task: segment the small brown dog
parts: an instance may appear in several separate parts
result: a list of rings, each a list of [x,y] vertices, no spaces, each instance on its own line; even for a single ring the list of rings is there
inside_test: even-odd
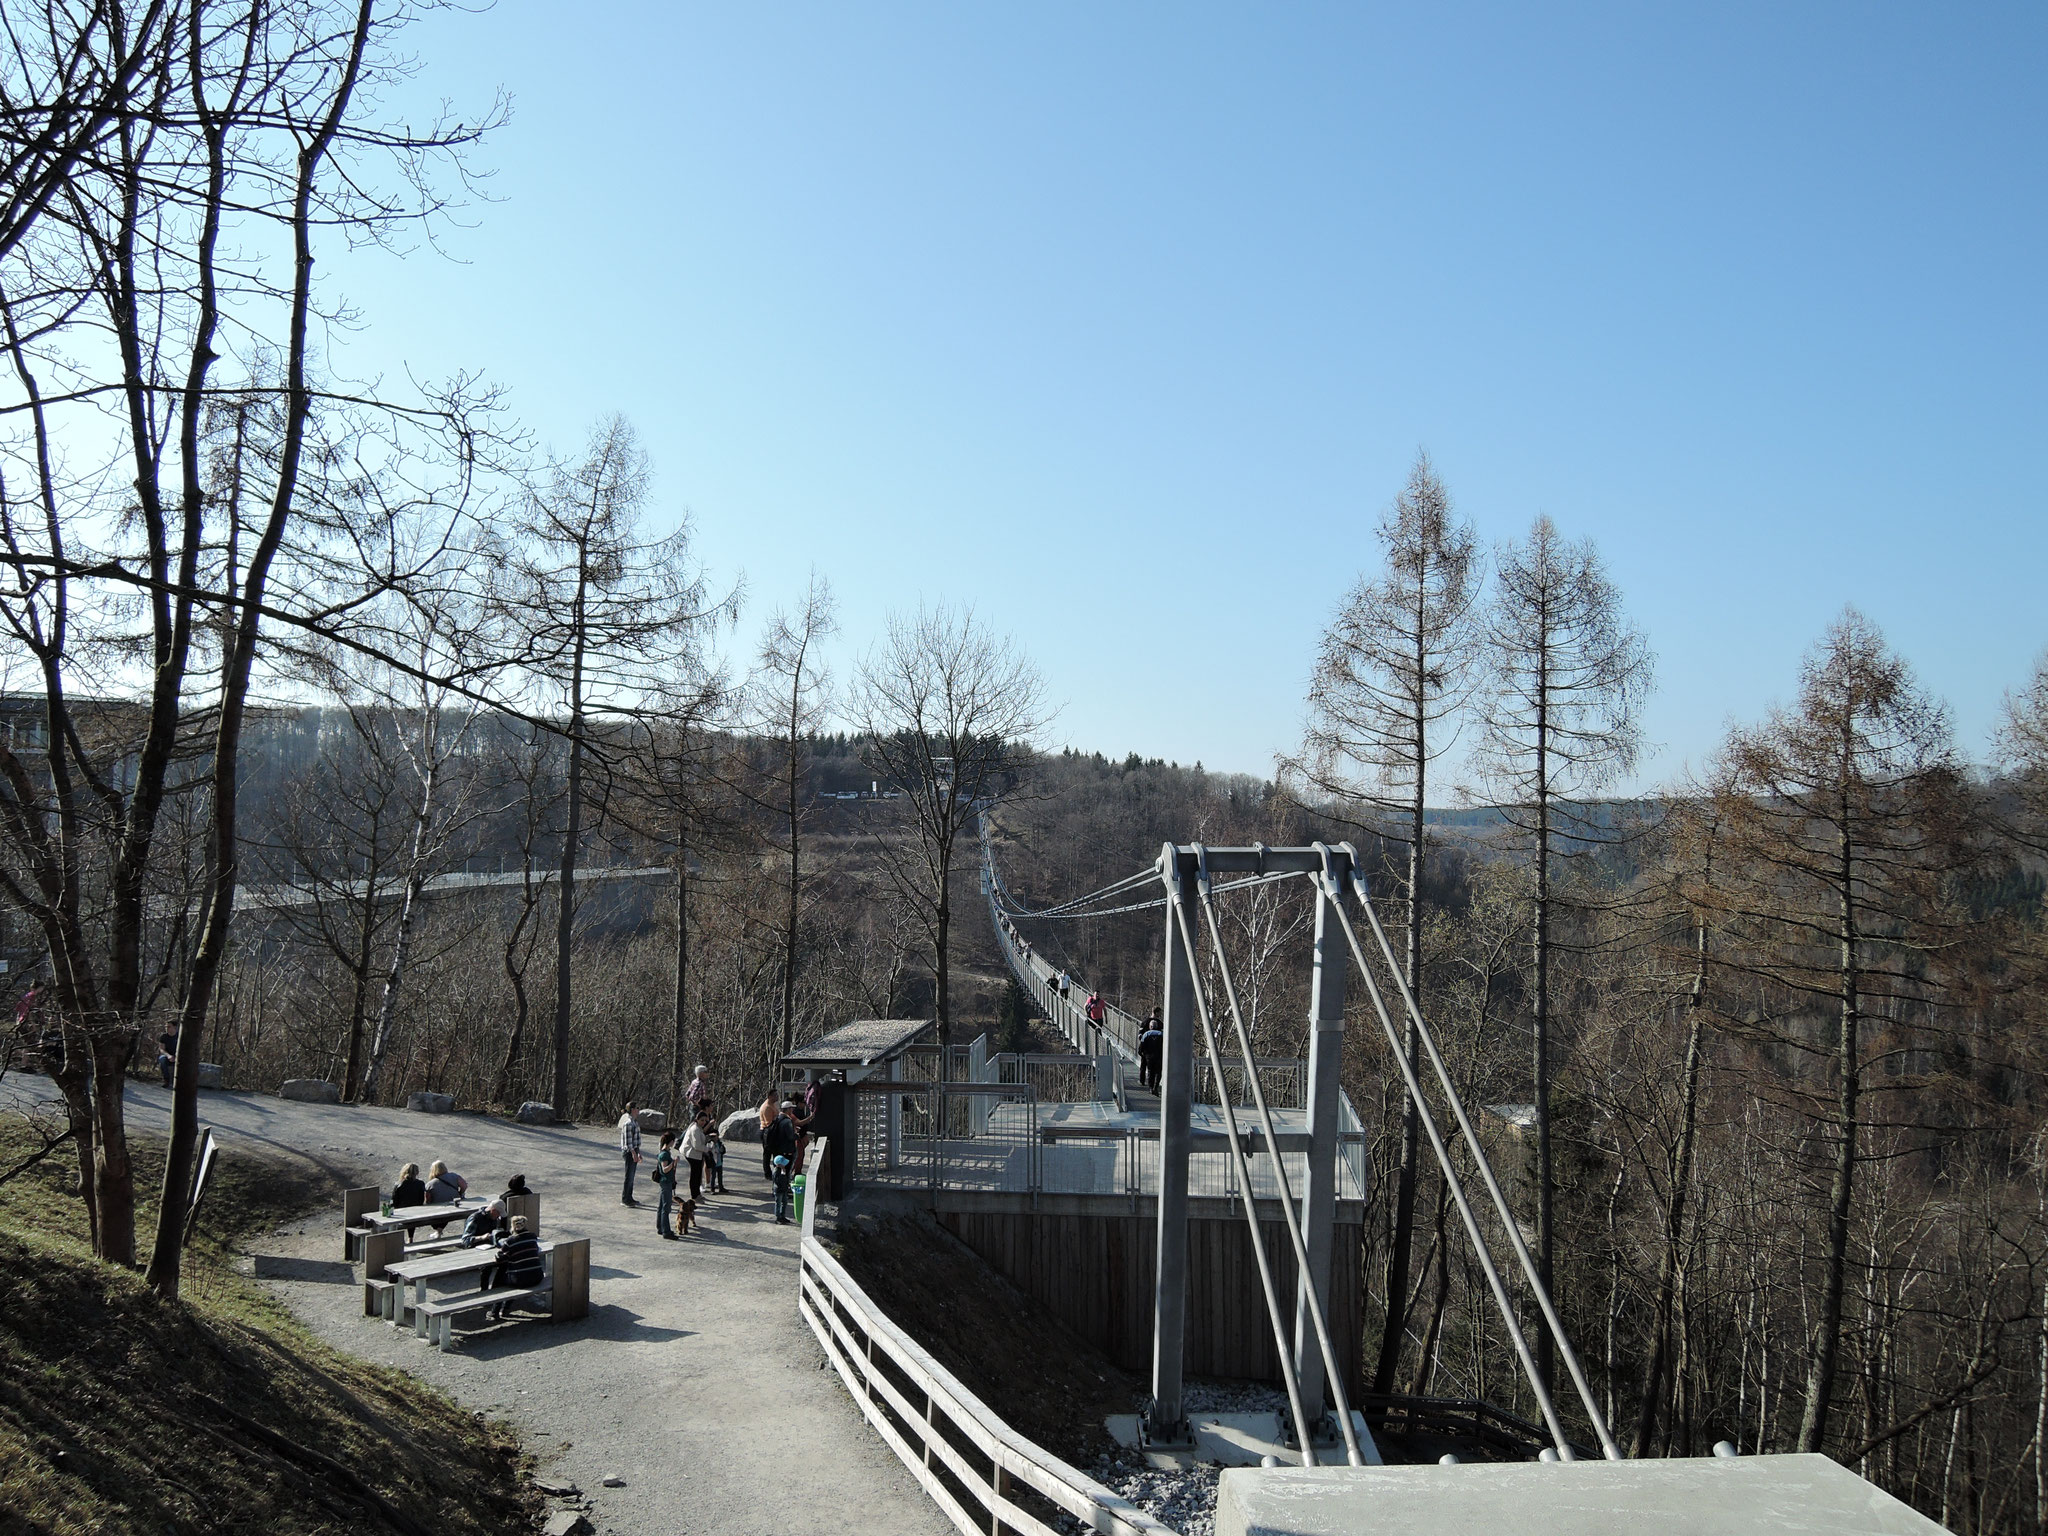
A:
[[[673,1209],[677,1236],[688,1235],[693,1231],[696,1222],[697,1200],[686,1198],[675,1203]]]

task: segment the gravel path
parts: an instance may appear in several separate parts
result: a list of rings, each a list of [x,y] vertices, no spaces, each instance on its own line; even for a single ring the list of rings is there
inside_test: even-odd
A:
[[[523,1127],[481,1116],[305,1105],[254,1094],[205,1093],[201,1115],[229,1150],[240,1142],[310,1159],[342,1177],[367,1169],[388,1185],[401,1162],[444,1159],[479,1192],[494,1193],[517,1171],[541,1197],[543,1238],[592,1238],[591,1316],[574,1324],[523,1323],[476,1335],[447,1355],[361,1314],[361,1289],[340,1262],[339,1212],[315,1214],[252,1247],[299,1278],[268,1281],[324,1340],[360,1356],[393,1364],[441,1387],[467,1406],[512,1420],[547,1477],[573,1482],[592,1500],[591,1523],[605,1536],[659,1532],[714,1536],[941,1536],[953,1529],[857,1411],[796,1311],[796,1227],[773,1224],[771,1199],[749,1148],[735,1147],[727,1167],[732,1194],[705,1202],[697,1237],[666,1243],[655,1235],[651,1203],[636,1211],[619,1205],[620,1167],[610,1131]],[[150,1084],[129,1084],[129,1126],[142,1134],[167,1130],[168,1094]],[[0,1082],[0,1106],[21,1109],[54,1093],[45,1079],[10,1074]]]

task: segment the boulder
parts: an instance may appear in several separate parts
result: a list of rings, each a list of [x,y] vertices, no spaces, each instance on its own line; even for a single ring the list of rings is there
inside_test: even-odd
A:
[[[340,1100],[340,1087],[331,1081],[315,1079],[296,1079],[283,1082],[278,1095],[287,1100],[325,1104],[338,1104]]]
[[[407,1106],[408,1110],[437,1114],[445,1114],[453,1111],[455,1102],[453,1094],[421,1091],[411,1094],[408,1099]]]
[[[516,1114],[517,1123],[532,1125],[552,1125],[556,1119],[554,1106],[548,1102],[528,1101],[521,1104]]]
[[[223,1069],[220,1064],[200,1062],[197,1069],[197,1086],[203,1089],[221,1089],[223,1082]]]
[[[750,1108],[736,1111],[726,1116],[720,1124],[720,1136],[727,1142],[759,1143],[761,1136],[758,1110]]]
[[[667,1118],[665,1112],[651,1109],[636,1110],[636,1118],[643,1133],[659,1134],[667,1129]]]
[[[586,1536],[592,1529],[588,1519],[578,1510],[559,1510],[550,1516],[543,1529],[545,1536]]]

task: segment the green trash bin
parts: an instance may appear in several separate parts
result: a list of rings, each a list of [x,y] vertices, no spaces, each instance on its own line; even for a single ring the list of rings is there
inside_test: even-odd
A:
[[[803,1219],[806,1184],[806,1176],[798,1173],[793,1180],[792,1187],[794,1202],[794,1221],[800,1225]]]

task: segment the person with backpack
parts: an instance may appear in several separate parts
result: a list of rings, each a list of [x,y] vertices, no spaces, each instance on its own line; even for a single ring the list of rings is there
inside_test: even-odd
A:
[[[674,1145],[675,1135],[673,1131],[663,1130],[653,1170],[659,1193],[656,1224],[658,1235],[664,1239],[675,1240],[677,1235],[672,1229],[670,1220],[677,1176],[677,1160]]]
[[[1138,1051],[1141,1069],[1141,1084],[1148,1092],[1159,1091],[1163,1045],[1163,1030],[1156,1009],[1149,1013],[1143,1025],[1138,1042]]]

